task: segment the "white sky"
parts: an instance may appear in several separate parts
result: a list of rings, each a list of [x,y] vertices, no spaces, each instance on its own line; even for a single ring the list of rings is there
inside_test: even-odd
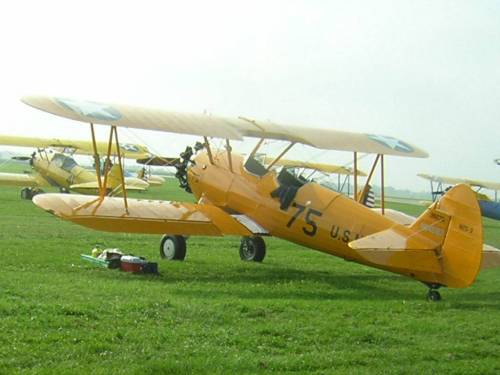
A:
[[[201,112],[205,110],[225,116],[245,116],[279,122],[395,136],[423,148],[432,156],[428,159],[387,158],[387,183],[395,187],[422,190],[427,188],[427,182],[415,176],[419,172],[500,181],[500,169],[492,161],[500,151],[500,1],[201,1],[21,1],[0,4],[0,96],[3,117],[0,134],[30,135],[82,139],[89,139],[87,126],[37,111],[19,102],[21,95],[44,94],[158,107],[173,110]],[[176,154],[194,140],[179,135],[134,131],[149,145],[167,155]],[[307,156],[299,147],[294,155],[342,164],[350,157],[344,153],[326,154],[317,150]],[[124,130],[121,140],[138,141]]]

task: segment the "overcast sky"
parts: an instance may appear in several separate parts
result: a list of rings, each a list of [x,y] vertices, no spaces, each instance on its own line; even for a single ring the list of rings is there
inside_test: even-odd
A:
[[[392,186],[422,191],[428,184],[415,175],[419,172],[500,181],[500,168],[491,161],[500,154],[500,1],[205,1],[20,1],[0,4],[0,95],[3,116],[0,133],[86,139],[90,133],[87,126],[37,111],[19,102],[22,95],[44,94],[158,107],[173,110],[196,112],[206,111],[225,116],[245,116],[283,123],[389,135],[403,139],[424,149],[431,155],[428,159],[387,158],[387,182]],[[138,136],[123,131],[122,140],[141,140],[164,154],[177,154],[190,139],[175,135],[134,131]],[[295,156],[344,164],[349,158],[345,153],[306,152],[297,147]]]

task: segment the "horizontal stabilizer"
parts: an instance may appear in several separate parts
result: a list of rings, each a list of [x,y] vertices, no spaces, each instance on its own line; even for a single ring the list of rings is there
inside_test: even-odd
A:
[[[357,251],[363,256],[363,258],[375,264],[391,264],[391,266],[401,269],[411,271],[418,271],[439,273],[443,272],[441,266],[435,252],[431,250],[426,251],[418,250],[386,250],[378,249],[376,250],[361,250]]]
[[[349,243],[350,247],[355,250],[434,250],[439,244],[439,243],[411,231],[403,226],[399,225],[394,227],[356,240]]]
[[[483,252],[481,265],[481,269],[485,269],[496,268],[500,267],[500,250],[492,246],[485,244],[483,246]]]

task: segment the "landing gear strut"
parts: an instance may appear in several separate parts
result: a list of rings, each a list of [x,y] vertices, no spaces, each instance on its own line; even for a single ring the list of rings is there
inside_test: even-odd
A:
[[[438,290],[441,286],[442,285],[436,284],[426,284],[429,288],[427,295],[427,300],[431,302],[436,302],[441,301],[441,296]]]
[[[243,237],[241,240],[239,254],[240,252],[240,258],[245,261],[249,261],[262,262],[265,257],[266,253],[266,248],[264,240],[258,236],[253,237]]]
[[[22,191],[20,193],[21,199],[27,200],[31,200],[34,196],[38,194],[43,193],[43,190],[35,188],[32,188],[26,187],[20,190]]]
[[[186,241],[184,237],[179,235],[163,235],[160,246],[160,254],[161,258],[169,260],[179,260],[181,261],[185,259],[186,253]]]

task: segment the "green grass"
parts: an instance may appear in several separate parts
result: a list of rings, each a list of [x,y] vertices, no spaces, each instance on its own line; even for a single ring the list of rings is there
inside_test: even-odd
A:
[[[92,231],[58,219],[19,199],[19,188],[0,188],[0,242],[2,265],[0,273],[0,373],[103,373],[177,374],[332,373],[434,373],[500,373],[500,270],[482,271],[473,287],[466,289],[442,289],[443,302],[431,304],[425,300],[426,288],[415,281],[312,251],[275,238],[266,239],[268,254],[263,264],[240,262],[238,254],[239,238],[191,237],[188,242],[188,254],[185,262],[167,262],[159,260],[159,236],[116,234]],[[144,276],[97,268],[80,260],[79,253],[88,253],[97,241],[108,247],[117,247],[159,262],[160,276]],[[167,199],[192,199],[178,189],[172,179],[167,186],[147,195]],[[500,248],[500,223],[485,219],[485,241]],[[394,207],[416,215],[422,207],[393,203]]]

